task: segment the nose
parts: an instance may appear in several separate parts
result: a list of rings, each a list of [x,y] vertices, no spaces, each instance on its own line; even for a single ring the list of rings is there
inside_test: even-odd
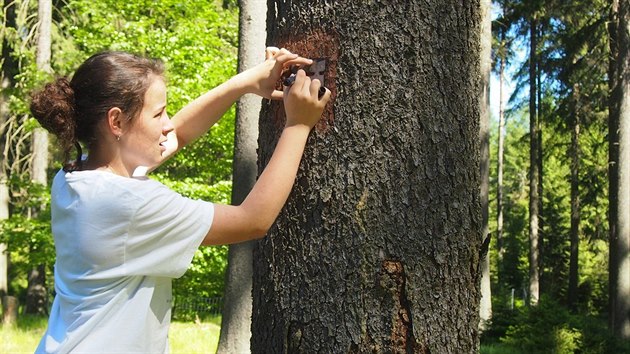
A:
[[[162,117],[163,123],[162,129],[164,134],[165,135],[174,130],[174,126],[169,117],[168,114],[164,113]]]

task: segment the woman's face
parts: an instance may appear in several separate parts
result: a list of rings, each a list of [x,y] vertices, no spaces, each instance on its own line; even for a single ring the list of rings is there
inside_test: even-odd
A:
[[[135,118],[127,128],[120,140],[121,145],[121,157],[124,164],[133,171],[137,166],[153,167],[161,163],[166,149],[167,134],[173,130],[174,128],[166,112],[166,86],[162,77],[154,76],[153,80],[145,94],[143,107],[138,117]]]

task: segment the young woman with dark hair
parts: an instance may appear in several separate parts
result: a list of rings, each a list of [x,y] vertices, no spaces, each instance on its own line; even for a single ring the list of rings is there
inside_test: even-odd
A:
[[[170,119],[166,112],[166,89],[161,62],[121,52],[106,52],[94,55],[81,65],[70,80],[61,77],[32,95],[31,111],[40,124],[56,136],[68,163],[55,176],[51,191],[52,228],[57,255],[55,267],[55,297],[47,330],[36,352],[167,352],[171,302],[171,279],[183,275],[199,245],[229,244],[262,237],[273,223],[290,193],[309,132],[317,122],[330,97],[330,91],[318,98],[321,84],[298,70],[294,84],[281,91],[275,89],[283,71],[294,65],[309,65],[311,61],[286,50],[270,47],[265,62],[235,76],[193,101]],[[272,157],[247,198],[240,205],[232,206],[185,198],[146,176],[145,172],[158,166],[180,149],[206,132],[241,95],[251,92],[266,98],[283,99],[287,120]],[[82,159],[81,142],[88,149],[87,159]],[[73,149],[77,149],[77,158],[71,157]]]

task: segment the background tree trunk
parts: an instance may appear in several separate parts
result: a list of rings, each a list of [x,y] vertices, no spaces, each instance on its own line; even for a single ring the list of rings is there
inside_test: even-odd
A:
[[[39,0],[38,5],[38,12],[39,26],[38,30],[36,63],[38,70],[49,73],[51,72],[50,62],[51,60],[51,38],[52,16],[52,4],[51,0]],[[45,314],[48,312],[47,293],[45,282],[46,278],[46,269],[45,265],[38,265],[29,273],[28,280],[27,296],[24,312],[31,314]],[[31,178],[33,182],[47,185],[48,149],[48,133],[43,127],[34,128],[32,139],[32,149]],[[34,215],[38,214],[39,210],[34,210]]]
[[[15,73],[15,62],[11,56],[8,43],[4,35],[4,31],[0,31],[3,35],[0,38],[0,133],[0,149],[3,161],[0,162],[0,220],[9,219],[9,205],[10,199],[8,181],[8,165],[4,155],[5,147],[6,125],[9,113],[8,108],[8,99],[6,95],[6,91],[12,84],[13,76]],[[8,293],[8,267],[9,257],[5,251],[8,245],[0,243],[0,300]],[[6,14],[2,19],[4,28],[15,27],[15,17],[14,4],[6,4],[3,0],[2,9]]]
[[[3,243],[0,243],[0,299],[1,299],[8,294],[8,262],[7,245]],[[9,191],[6,178],[1,171],[0,174],[0,222],[3,220],[8,219],[9,215],[9,211],[8,207],[9,201]]]
[[[9,203],[10,199],[9,195],[8,178],[5,167],[4,160],[0,165],[0,222],[9,218]],[[7,244],[0,242],[0,299],[3,299],[8,293],[8,263],[9,259],[7,251]],[[3,90],[5,87],[5,81],[9,81],[4,77],[4,69],[0,74],[0,127],[3,127],[6,120],[6,102]],[[4,152],[4,137],[0,141],[0,151]],[[4,129],[0,128],[0,138],[5,134]]]
[[[226,281],[220,338],[217,353],[245,353],[249,352],[251,334],[252,288],[253,265],[252,254],[255,240],[229,246],[228,265],[226,272]],[[244,200],[256,181],[257,173],[257,155],[258,119],[261,107],[261,98],[253,95],[248,95],[238,100],[236,113],[233,179],[232,204],[239,204]],[[239,17],[239,73],[259,63],[264,59],[265,39],[266,35],[265,24],[265,17],[267,4],[265,0],[241,0]]]
[[[611,328],[617,337],[624,339],[630,339],[630,4],[626,1],[613,1],[613,20],[611,24],[616,27],[611,40],[611,51],[613,60],[611,85],[612,89],[609,129],[611,162],[610,175],[610,284]]]
[[[505,251],[504,247],[503,226],[503,181],[504,159],[505,124],[504,88],[505,63],[507,54],[507,44],[505,38],[505,29],[502,27],[500,34],[501,38],[499,52],[499,112],[498,136],[497,157],[497,244],[499,267],[498,276],[501,277],[501,267]]]
[[[490,131],[489,127],[490,115],[490,95],[491,53],[492,40],[491,23],[491,0],[481,0],[481,16],[482,20],[480,28],[481,34],[481,47],[480,56],[481,73],[480,122],[480,173],[481,181],[480,181],[482,224],[482,234],[484,239],[492,236],[489,231],[489,186],[490,164]],[[489,256],[485,255],[481,260],[481,292],[480,315],[480,329],[484,330],[487,328],[492,315],[490,267]]]
[[[255,249],[252,339],[252,352],[294,353],[311,352],[338,353],[380,352],[403,353],[470,353],[478,350],[481,223],[479,192],[479,95],[479,51],[480,1],[466,1],[445,5],[441,0],[426,1],[395,1],[385,6],[377,2],[344,2],[270,1],[268,11],[268,42],[311,58],[325,58],[324,84],[332,91],[333,99],[310,137],[292,195],[267,237]],[[259,160],[261,169],[268,162],[285,120],[282,102],[265,103],[260,121]]]
[[[11,296],[3,296],[2,299],[2,304],[3,314],[2,323],[5,325],[11,325],[16,323],[17,321],[19,305],[19,301],[17,297]]]
[[[580,211],[579,180],[580,160],[580,148],[579,144],[580,128],[580,122],[579,85],[574,83],[573,90],[574,101],[572,127],[572,142],[570,150],[571,162],[571,173],[570,177],[571,191],[571,218],[570,241],[570,258],[569,271],[568,294],[568,302],[569,306],[573,311],[577,311],[577,298],[579,278],[579,263]]]
[[[529,300],[530,304],[535,305],[538,303],[540,287],[539,280],[539,200],[539,179],[540,175],[539,166],[539,129],[537,113],[537,62],[537,21],[535,17],[531,20],[530,31],[530,74],[529,76],[530,96],[529,112],[530,116],[530,163],[529,184],[530,188],[529,193],[529,237],[530,241],[529,260]]]

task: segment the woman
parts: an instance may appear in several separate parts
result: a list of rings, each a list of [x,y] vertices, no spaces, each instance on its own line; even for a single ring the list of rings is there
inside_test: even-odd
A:
[[[229,244],[262,237],[273,223],[286,200],[293,184],[309,132],[316,123],[330,97],[329,90],[320,99],[317,94],[321,84],[298,71],[294,84],[283,92],[274,89],[284,69],[293,65],[309,65],[311,61],[283,49],[267,48],[267,60],[257,66],[239,74],[195,100],[170,119],[166,112],[166,91],[162,65],[156,61],[120,52],[106,52],[92,56],[77,69],[71,81],[60,78],[32,96],[31,111],[44,128],[56,135],[67,158],[76,146],[79,157],[55,175],[51,192],[52,226],[57,256],[55,267],[55,297],[47,330],[36,352],[167,352],[171,302],[171,279],[183,275],[199,245]],[[246,93],[254,93],[267,98],[284,99],[287,121],[271,160],[246,199],[238,206],[222,205],[185,198],[157,182],[143,176],[145,172],[158,166],[180,149],[207,131],[239,97]],[[79,141],[89,150],[86,160],[81,160],[81,147]]]

